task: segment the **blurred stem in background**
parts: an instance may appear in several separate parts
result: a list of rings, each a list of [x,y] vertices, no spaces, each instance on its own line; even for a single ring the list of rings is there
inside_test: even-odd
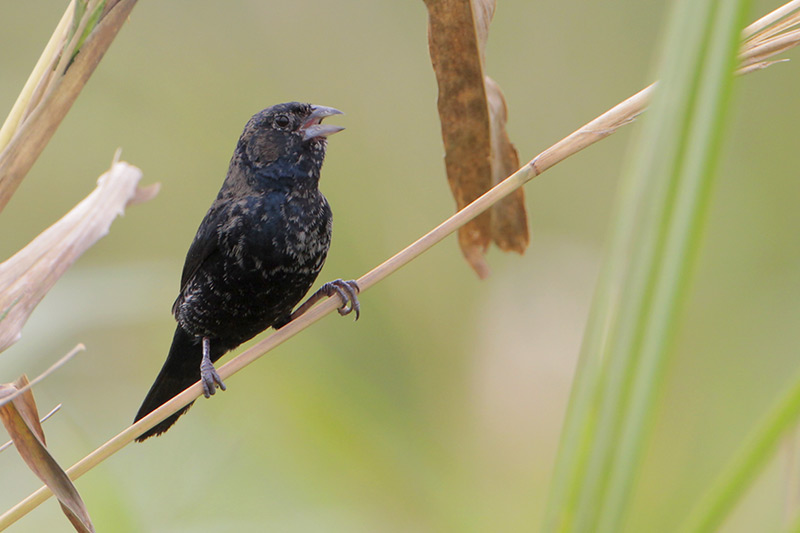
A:
[[[689,516],[681,531],[694,532],[716,531],[725,518],[765,464],[772,458],[780,440],[789,430],[796,426],[800,412],[800,374],[789,389],[770,411],[733,459],[731,463],[717,479]],[[800,517],[796,517],[795,523],[790,526],[789,531],[800,532]]]
[[[659,85],[622,183],[609,247],[591,308],[561,442],[546,518],[545,531],[620,531],[631,500],[632,488],[642,458],[648,428],[653,418],[655,401],[664,377],[663,372],[701,234],[728,105],[742,27],[749,1],[677,0],[671,13],[659,70]]]

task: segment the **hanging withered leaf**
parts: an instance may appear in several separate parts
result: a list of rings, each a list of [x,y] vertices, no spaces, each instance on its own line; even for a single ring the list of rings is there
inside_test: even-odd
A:
[[[448,180],[459,210],[519,168],[518,155],[506,132],[507,109],[503,95],[498,85],[484,73],[485,49],[489,26],[495,7],[495,0],[425,0],[429,15],[429,44],[431,59],[439,87],[438,106],[445,151],[445,161]],[[466,259],[482,279],[489,275],[484,255],[492,241],[502,250],[523,253],[529,241],[523,191],[521,188],[459,230],[459,244]]]
[[[94,533],[94,528],[84,504],[74,485],[66,473],[49,453],[45,445],[45,440],[33,394],[29,388],[9,401],[6,400],[28,384],[27,376],[23,376],[12,384],[0,384],[0,418],[20,455],[34,474],[42,480],[58,499],[65,514],[77,532]]]

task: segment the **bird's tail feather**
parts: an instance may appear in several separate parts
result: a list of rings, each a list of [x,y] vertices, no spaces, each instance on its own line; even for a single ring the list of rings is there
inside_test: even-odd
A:
[[[202,358],[202,350],[200,339],[190,334],[179,325],[176,330],[168,356],[162,368],[135,417],[134,422],[139,420],[196,382],[200,379],[200,366]],[[169,429],[191,406],[193,402],[188,405],[147,431],[135,439],[140,442],[150,437],[159,435]],[[220,358],[224,353],[211,342],[211,357],[214,361]]]

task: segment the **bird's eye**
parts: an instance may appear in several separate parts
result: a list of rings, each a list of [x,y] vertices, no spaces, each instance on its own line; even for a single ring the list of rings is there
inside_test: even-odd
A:
[[[281,128],[285,128],[290,125],[290,120],[288,116],[284,115],[278,115],[275,119],[275,125]]]

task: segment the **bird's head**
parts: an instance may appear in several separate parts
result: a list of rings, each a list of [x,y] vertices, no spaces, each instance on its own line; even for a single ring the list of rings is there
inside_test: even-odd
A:
[[[318,172],[324,158],[327,142],[327,137],[345,128],[321,123],[325,117],[343,113],[331,107],[295,102],[290,102],[269,107],[254,115],[246,125],[237,148],[251,165],[257,168],[262,168],[273,165],[278,172],[285,172],[288,167],[294,171],[307,172],[315,167]]]

